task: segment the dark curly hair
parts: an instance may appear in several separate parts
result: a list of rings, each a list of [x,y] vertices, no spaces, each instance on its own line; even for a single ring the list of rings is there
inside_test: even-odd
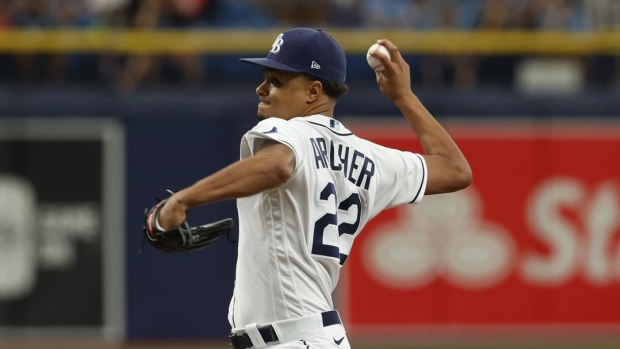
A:
[[[303,74],[311,81],[320,81],[323,86],[324,91],[329,97],[333,99],[337,99],[348,92],[349,88],[345,83],[330,81],[325,80],[309,74]]]

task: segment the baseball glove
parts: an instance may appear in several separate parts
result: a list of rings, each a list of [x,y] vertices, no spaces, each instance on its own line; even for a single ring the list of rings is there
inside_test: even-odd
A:
[[[158,228],[157,217],[166,200],[162,200],[150,209],[145,209],[144,225],[143,229],[144,237],[152,246],[159,250],[171,253],[189,252],[204,248],[210,245],[221,236],[229,233],[234,223],[233,219],[229,218],[203,225],[194,227],[190,226],[188,222],[184,221],[179,227],[168,230],[163,230]]]

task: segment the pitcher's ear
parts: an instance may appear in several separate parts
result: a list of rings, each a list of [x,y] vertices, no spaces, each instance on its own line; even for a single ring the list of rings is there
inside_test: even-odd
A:
[[[308,92],[307,101],[310,103],[316,101],[321,95],[323,91],[323,86],[321,82],[317,80],[314,80],[309,82],[310,84],[308,88]]]

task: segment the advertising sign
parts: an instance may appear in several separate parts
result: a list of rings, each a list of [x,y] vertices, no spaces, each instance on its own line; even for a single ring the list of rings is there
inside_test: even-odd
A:
[[[367,225],[358,237],[345,267],[338,298],[340,307],[347,318],[348,331],[360,335],[385,331],[403,334],[428,331],[446,334],[475,329],[497,330],[561,328],[568,329],[605,329],[617,332],[620,327],[620,154],[620,125],[604,125],[551,121],[544,123],[451,124],[448,128],[473,169],[474,181],[470,187],[460,192],[425,197],[420,204],[399,207],[383,212]],[[422,149],[404,120],[402,124],[351,124],[350,128],[361,137],[391,147],[418,152]]]
[[[117,123],[107,120],[51,119],[0,119],[0,338],[16,339],[58,335],[106,337],[112,339],[121,339],[124,333],[123,270],[123,195],[124,137],[122,129]]]

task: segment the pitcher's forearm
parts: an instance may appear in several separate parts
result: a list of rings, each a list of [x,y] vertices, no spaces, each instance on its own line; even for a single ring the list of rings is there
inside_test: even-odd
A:
[[[394,101],[396,105],[401,111],[418,138],[423,148],[426,155],[437,155],[452,158],[461,158],[465,161],[464,157],[456,144],[435,118],[432,116],[415,95],[412,93],[402,97],[398,100]]]
[[[424,150],[424,157],[426,161],[429,175],[425,194],[434,194],[450,192],[462,189],[468,186],[472,180],[472,172],[468,162],[453,139],[427,110],[413,93],[406,95],[395,102],[417,136]]]

